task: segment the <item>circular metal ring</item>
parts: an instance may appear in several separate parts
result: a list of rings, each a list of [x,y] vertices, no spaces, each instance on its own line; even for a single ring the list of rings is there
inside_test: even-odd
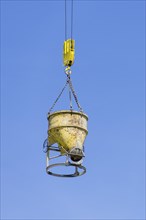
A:
[[[72,72],[70,68],[71,67],[67,67],[65,70],[65,74],[69,76],[70,76]]]
[[[50,175],[52,175],[58,177],[75,177],[80,176],[86,173],[86,168],[84,166],[80,165],[76,165],[69,162],[67,163],[60,163],[52,164],[46,167],[46,172]],[[77,169],[78,169],[78,168],[82,170],[83,171],[79,172],[77,171],[79,170],[75,170],[75,173],[71,174],[60,174],[54,173],[49,170],[51,168],[55,167],[57,166],[73,166]]]

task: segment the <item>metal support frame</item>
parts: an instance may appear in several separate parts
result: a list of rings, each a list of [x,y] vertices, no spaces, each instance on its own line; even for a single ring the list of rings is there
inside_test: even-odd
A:
[[[52,175],[58,177],[75,177],[80,176],[86,173],[86,168],[81,164],[83,160],[82,160],[78,162],[71,162],[69,161],[69,157],[71,154],[69,153],[61,154],[61,150],[59,147],[56,147],[51,145],[50,147],[49,145],[46,153],[46,170],[47,174]],[[57,167],[58,166],[73,167],[75,168],[75,172],[70,174],[58,174],[51,171],[51,170],[53,167]],[[66,158],[65,162],[50,164],[50,160],[53,159],[60,157],[62,157],[63,156],[67,157]],[[60,152],[57,156],[50,157],[50,151],[55,151]]]

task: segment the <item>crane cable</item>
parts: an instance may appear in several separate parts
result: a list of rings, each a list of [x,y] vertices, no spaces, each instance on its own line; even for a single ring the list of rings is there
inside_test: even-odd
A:
[[[70,32],[71,36],[71,39],[73,39],[73,16],[74,6],[73,8],[74,4],[73,6],[73,0],[71,0],[71,28]],[[67,40],[67,0],[65,0],[65,40]]]
[[[71,39],[73,39],[73,0],[72,0],[71,11]]]
[[[64,15],[65,19],[65,41],[67,41],[67,0],[64,1],[65,5],[65,17]],[[70,31],[71,36],[71,40],[72,40],[73,30],[73,0],[71,0],[71,33]],[[72,103],[72,96],[71,91],[70,84],[68,84],[69,88],[69,94],[70,106],[70,110],[74,109],[73,108]],[[69,73],[70,69],[69,69],[68,73]],[[68,75],[70,74],[66,74]]]
[[[82,111],[83,113],[83,110],[80,104],[79,103],[77,96],[73,87],[73,85],[71,79],[71,71],[70,69],[66,71],[67,79],[65,84],[63,88],[54,102],[52,106],[49,110],[48,114],[50,114],[56,104],[60,98],[68,84],[69,88],[69,96],[70,104],[70,108],[71,112],[73,110],[72,101],[72,94],[78,107],[81,113]],[[67,40],[67,0],[65,0],[65,40]],[[73,0],[71,0],[71,40],[73,36]]]
[[[64,1],[65,3],[65,40],[67,40],[67,11],[66,0]]]

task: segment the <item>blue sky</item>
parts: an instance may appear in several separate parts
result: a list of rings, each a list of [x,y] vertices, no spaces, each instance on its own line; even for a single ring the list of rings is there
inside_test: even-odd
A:
[[[76,41],[76,59],[72,71],[72,80],[80,102],[85,112],[89,117],[88,129],[89,133],[85,144],[86,150],[86,157],[84,163],[87,169],[86,175],[77,178],[65,179],[48,176],[45,171],[45,155],[42,151],[42,144],[47,135],[47,112],[65,83],[66,77],[64,73],[62,62],[62,49],[64,38],[64,1],[1,1],[1,115],[1,219],[132,219],[145,219],[145,181],[144,177],[145,173],[144,124],[144,83],[145,61],[145,1],[74,1],[74,21],[73,36]],[[68,95],[66,91],[54,110],[68,109]]]

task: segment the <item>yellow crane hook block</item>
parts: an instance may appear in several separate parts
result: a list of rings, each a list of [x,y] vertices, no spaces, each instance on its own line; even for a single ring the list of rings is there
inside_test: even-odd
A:
[[[63,60],[64,66],[69,66],[69,67],[73,65],[75,57],[75,40],[69,39],[65,41],[64,41],[63,56]]]

